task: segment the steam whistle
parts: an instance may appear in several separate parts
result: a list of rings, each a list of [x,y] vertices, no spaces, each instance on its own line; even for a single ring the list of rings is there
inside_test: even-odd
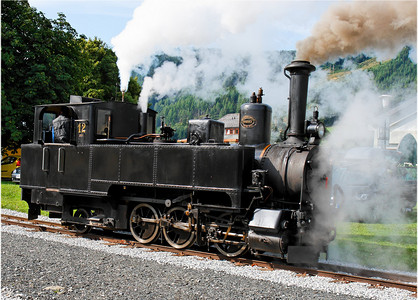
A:
[[[262,103],[262,96],[264,96],[263,91],[264,90],[260,87],[258,91],[257,97],[257,101],[255,102],[259,103]]]

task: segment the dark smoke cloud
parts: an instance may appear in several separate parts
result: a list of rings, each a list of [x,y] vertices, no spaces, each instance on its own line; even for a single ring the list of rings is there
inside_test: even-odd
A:
[[[353,55],[363,51],[370,51],[388,56],[392,56],[398,52],[403,46],[410,45],[415,47],[417,38],[417,1],[377,1],[370,2],[358,1],[360,2],[341,3],[331,6],[314,27],[311,36],[297,43],[297,58],[300,59],[308,60],[315,64],[319,64],[331,60],[349,55]]]

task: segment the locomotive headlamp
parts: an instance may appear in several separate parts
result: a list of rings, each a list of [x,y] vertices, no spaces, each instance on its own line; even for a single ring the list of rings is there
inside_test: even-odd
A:
[[[307,135],[311,137],[313,136],[317,138],[323,138],[323,137],[325,134],[325,127],[323,123],[321,122],[317,123],[309,123],[306,129]]]
[[[325,127],[323,123],[321,121],[317,126],[317,134],[319,138],[320,138],[324,137],[325,133]]]
[[[318,109],[316,106],[314,109],[313,115],[313,119],[310,121],[306,121],[306,132],[307,136],[321,139],[322,138],[324,137],[325,133],[325,125],[321,122],[318,120],[319,114]]]

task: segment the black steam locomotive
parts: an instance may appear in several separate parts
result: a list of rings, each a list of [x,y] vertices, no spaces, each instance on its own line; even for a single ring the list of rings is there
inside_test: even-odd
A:
[[[242,105],[240,115],[239,144],[226,144],[223,139],[224,123],[209,119],[189,120],[187,144],[172,141],[173,130],[162,123],[160,135],[155,133],[156,112],[150,109],[146,113],[139,111],[135,105],[119,102],[104,102],[94,99],[72,96],[69,104],[40,105],[35,108],[34,143],[22,146],[21,181],[22,199],[29,204],[28,219],[37,218],[41,210],[49,211],[51,217],[60,217],[63,224],[72,226],[80,232],[86,232],[94,226],[108,230],[130,230],[135,239],[144,244],[155,242],[162,234],[165,241],[173,247],[181,249],[195,245],[213,245],[224,255],[232,257],[240,255],[250,249],[254,253],[273,253],[291,262],[315,262],[320,252],[326,251],[329,243],[335,237],[335,229],[327,221],[325,213],[330,202],[326,187],[327,182],[326,167],[322,166],[317,146],[325,130],[316,110],[312,120],[305,122],[308,76],[316,68],[307,61],[294,61],[283,69],[285,74],[290,80],[289,119],[285,142],[270,145],[271,107],[262,103],[262,91],[252,95],[250,103]]]

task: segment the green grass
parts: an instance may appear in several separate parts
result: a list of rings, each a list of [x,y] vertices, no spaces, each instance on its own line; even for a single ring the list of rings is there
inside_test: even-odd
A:
[[[18,184],[15,183],[10,181],[2,181],[1,186],[1,208],[4,209],[8,209],[26,213],[28,212],[28,205],[25,201],[21,201],[21,190]]]
[[[329,249],[330,258],[346,262],[355,263],[366,266],[390,270],[411,271],[416,272],[417,268],[417,233],[416,212],[408,219],[410,222],[387,224],[371,224],[346,222],[338,224],[337,229],[337,236],[335,241],[331,243]]]
[[[25,213],[29,212],[28,211],[28,206],[27,202],[21,200],[21,190],[18,184],[11,181],[1,181],[1,209],[8,209]],[[47,216],[50,214],[44,211],[40,211],[42,215]]]
[[[330,259],[336,259],[340,261],[351,263],[356,263],[367,266],[391,270],[412,271],[417,271],[417,221],[416,216],[417,212],[415,207],[409,218],[404,223],[382,224],[374,224],[343,222],[337,225],[337,238],[330,244],[329,251],[329,255]],[[1,207],[21,212],[27,213],[28,207],[26,202],[20,200],[20,187],[15,183],[2,181],[1,188]],[[42,211],[43,216],[49,214]]]

